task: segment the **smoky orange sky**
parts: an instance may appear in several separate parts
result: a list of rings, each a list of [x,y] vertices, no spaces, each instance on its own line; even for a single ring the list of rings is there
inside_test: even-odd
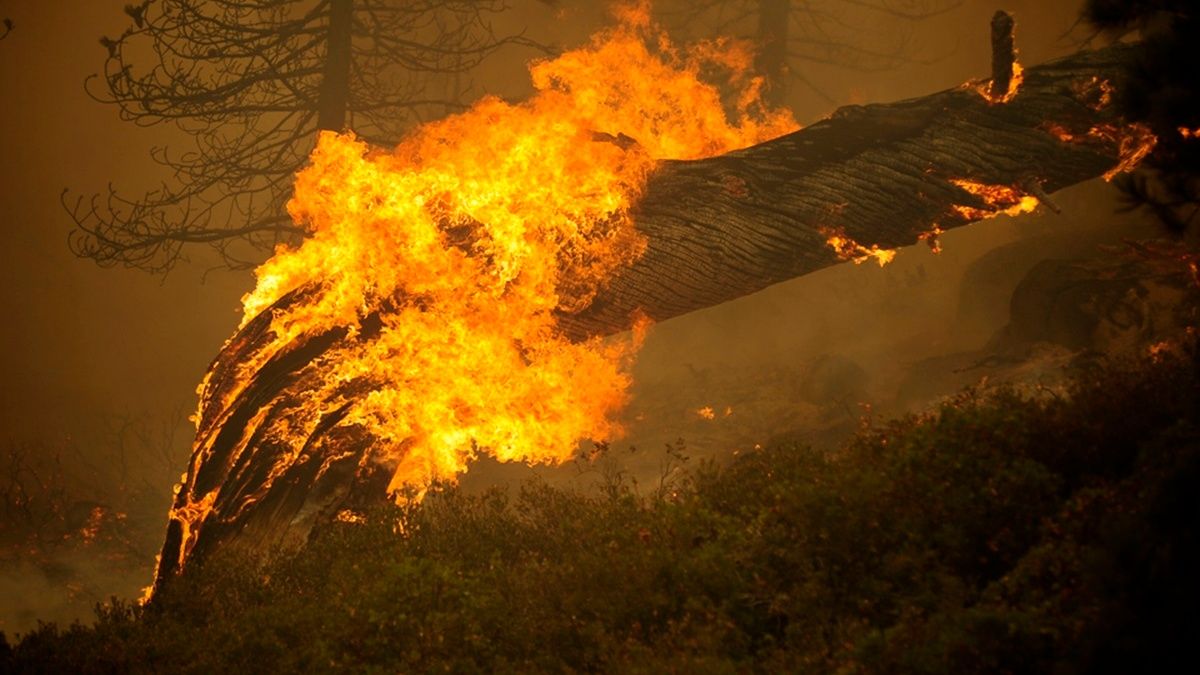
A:
[[[119,121],[117,110],[88,98],[82,81],[104,65],[100,35],[116,35],[127,26],[123,0],[0,0],[0,17],[11,17],[16,28],[0,45],[0,307],[0,444],[29,439],[51,448],[70,442],[101,464],[113,456],[105,436],[106,420],[127,416],[169,422],[179,430],[165,452],[183,470],[191,437],[184,417],[195,407],[195,387],[220,346],[239,324],[240,297],[254,286],[250,272],[211,271],[212,256],[201,248],[164,278],[129,269],[102,269],[69,253],[66,239],[72,223],[58,201],[63,188],[84,199],[111,183],[132,196],[168,177],[147,156],[152,145],[187,148],[187,137],[169,126],[142,128]],[[995,282],[982,285],[964,308],[963,282],[973,265],[1001,245],[1036,238],[1039,256],[1076,251],[1088,245],[1082,232],[1097,221],[1111,220],[1112,194],[1105,184],[1093,182],[1054,195],[1065,213],[990,220],[949,233],[937,258],[924,246],[910,247],[887,267],[840,265],[724,305],[653,326],[634,370],[635,386],[628,416],[629,443],[654,448],[685,435],[694,450],[728,451],[731,437],[739,443],[763,442],[795,420],[794,387],[782,380],[830,355],[851,360],[877,377],[890,366],[896,378],[923,358],[980,347],[1007,318],[1007,299],[1023,268],[992,260]],[[895,69],[871,73],[802,62],[794,64],[822,93],[794,84],[787,102],[802,124],[819,119],[841,104],[895,101],[952,87],[989,73],[989,18],[1000,7],[1016,14],[1019,59],[1028,66],[1077,50],[1080,34],[1069,35],[1081,2],[963,0],[956,8],[917,23],[909,36],[908,60]],[[505,20],[545,43],[568,47],[579,44],[606,21],[603,2],[563,0],[553,7],[534,0],[520,0]],[[64,620],[88,616],[93,598],[60,599],[61,587],[30,585],[40,572],[0,573],[0,630],[27,627],[37,618]],[[511,51],[490,63],[476,78],[481,90],[519,98],[528,88],[524,65],[532,53]],[[470,471],[464,482],[475,485],[521,478],[528,470],[486,463],[485,471]],[[98,575],[95,600],[114,592],[133,593],[148,580],[150,559],[144,579]],[[881,14],[869,31],[904,31]],[[147,537],[162,542],[157,515],[147,520]],[[713,421],[696,415],[704,406],[715,409]]]
[[[118,34],[127,23],[122,0],[56,0],[52,2],[5,0],[0,7],[17,27],[0,45],[0,172],[0,215],[6,228],[0,247],[0,373],[0,424],[8,436],[77,434],[97,416],[109,414],[162,414],[191,407],[194,389],[211,357],[236,324],[239,296],[252,287],[249,273],[206,272],[212,262],[204,250],[192,251],[192,263],[182,265],[165,278],[125,269],[103,269],[72,256],[65,245],[70,222],[59,204],[59,193],[67,187],[75,197],[101,191],[109,181],[133,195],[160,179],[162,170],[149,161],[146,151],[157,143],[183,148],[186,141],[169,127],[140,128],[119,121],[116,109],[91,100],[82,89],[83,79],[103,66],[102,34]],[[912,37],[912,62],[892,72],[864,73],[809,65],[810,78],[838,103],[886,101],[935,91],[987,73],[987,20],[998,4],[968,0],[955,9],[921,23]],[[1032,63],[1072,50],[1071,41],[1061,38],[1075,18],[1079,2],[1004,2],[1019,17],[1018,40],[1023,62]],[[558,13],[531,9],[523,13],[534,34],[560,44],[572,44],[594,29],[604,12],[568,2]],[[820,116],[832,105],[797,85],[789,101],[802,122]],[[498,65],[494,77],[520,81],[520,63]],[[519,90],[506,81],[496,89]]]

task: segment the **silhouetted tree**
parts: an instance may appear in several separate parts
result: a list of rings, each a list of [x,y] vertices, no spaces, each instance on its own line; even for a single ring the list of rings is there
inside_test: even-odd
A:
[[[508,7],[503,0],[147,0],[124,7],[131,24],[120,36],[99,38],[107,53],[103,74],[90,77],[85,85],[92,98],[118,106],[123,119],[141,125],[172,124],[192,136],[195,145],[182,153],[156,147],[152,157],[171,173],[161,186],[138,197],[126,197],[110,185],[106,195],[61,200],[77,226],[69,239],[73,252],[104,265],[121,265],[165,273],[180,259],[186,244],[209,244],[230,268],[248,266],[278,243],[303,234],[284,212],[294,173],[304,163],[319,130],[351,130],[375,143],[393,142],[413,123],[458,107],[468,85],[461,78],[504,44],[532,44],[519,35],[497,35],[489,21]]]
[[[680,28],[705,34],[730,35],[753,40],[757,46],[756,68],[769,82],[768,101],[782,104],[792,81],[802,83],[823,97],[830,98],[805,76],[803,64],[826,64],[863,71],[889,70],[915,57],[910,42],[913,23],[947,11],[961,4],[960,0],[817,0],[812,2],[796,0],[669,0],[662,3],[664,20]]]

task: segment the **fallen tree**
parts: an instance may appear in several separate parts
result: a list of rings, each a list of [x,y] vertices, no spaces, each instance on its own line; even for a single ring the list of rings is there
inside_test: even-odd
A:
[[[632,311],[639,309],[655,320],[663,320],[739,297],[871,251],[898,248],[1012,208],[1022,196],[1048,201],[1045,195],[1112,170],[1123,155],[1136,151],[1137,139],[1115,133],[1117,121],[1102,104],[1106,98],[1104,83],[1113,78],[1129,50],[1113,48],[1080,54],[1026,71],[1018,94],[1008,103],[991,103],[974,87],[963,87],[892,104],[844,107],[823,121],[768,143],[702,161],[663,163],[636,210],[636,223],[650,243],[643,257],[619,273],[590,306],[577,314],[561,317],[561,323],[577,338],[626,328]],[[999,204],[969,190],[968,183],[1012,189]],[[830,237],[841,237],[839,250],[830,244]]]
[[[1011,79],[1011,86],[971,85],[893,104],[844,107],[824,121],[772,141],[710,159],[663,162],[650,181],[635,210],[635,222],[649,244],[637,262],[617,274],[586,309],[558,316],[560,325],[574,340],[626,330],[637,311],[659,321],[724,302],[849,259],[887,258],[887,250],[925,240],[935,243],[937,233],[1000,213],[1051,203],[1047,194],[1134,162],[1153,142],[1147,131],[1123,125],[1109,105],[1111,86],[1131,48],[1116,46],[1066,57],[1019,73],[1002,55],[994,66],[993,85]],[[272,340],[272,315],[305,300],[314,290],[304,286],[289,293],[242,327],[214,360],[202,391],[194,454],[174,504],[155,583],[161,583],[179,571],[183,563],[225,545],[245,545],[262,550],[303,542],[316,524],[385,498],[390,474],[364,458],[372,453],[373,440],[360,426],[342,425],[347,407],[331,404],[301,448],[280,441],[267,432],[275,423],[286,424],[300,395],[323,376],[322,357],[350,341],[372,341],[381,329],[379,315],[368,315],[355,332],[344,328],[298,336],[284,350],[262,357]],[[367,394],[372,384],[366,377],[345,383],[338,395],[344,399]],[[626,142],[609,136],[596,142]]]

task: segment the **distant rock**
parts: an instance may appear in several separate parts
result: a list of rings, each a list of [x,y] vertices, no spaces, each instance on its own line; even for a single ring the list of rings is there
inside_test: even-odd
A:
[[[1060,259],[1042,261],[1033,267],[1014,291],[1010,305],[1010,322],[998,339],[998,346],[1007,349],[1039,342],[1055,344],[1077,351],[1087,350],[1108,354],[1129,353],[1156,340],[1164,339],[1187,324],[1187,314],[1195,310],[1194,289],[1189,289],[1186,275],[1164,273],[1141,261],[1106,258],[1068,260]]]

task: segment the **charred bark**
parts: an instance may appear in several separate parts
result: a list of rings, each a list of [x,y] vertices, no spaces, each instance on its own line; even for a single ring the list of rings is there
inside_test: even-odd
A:
[[[627,329],[636,310],[659,321],[721,303],[842,261],[826,240],[833,231],[864,245],[894,248],[912,244],[935,228],[949,231],[997,210],[951,181],[963,179],[1044,194],[1098,176],[1115,166],[1122,151],[1119,136],[1088,132],[1120,124],[1113,111],[1095,102],[1089,93],[1099,80],[1113,79],[1130,52],[1125,46],[1080,54],[1027,70],[1021,90],[1008,104],[991,104],[976,87],[962,87],[894,104],[844,107],[818,124],[763,144],[706,160],[665,162],[649,182],[634,219],[648,240],[648,249],[635,264],[619,273],[586,310],[558,317],[566,333],[577,340]],[[379,321],[369,317],[355,334],[340,330],[302,337],[269,359],[255,359],[269,342],[273,311],[304,301],[308,288],[288,294],[237,332],[212,364],[202,398],[195,449],[188,475],[177,496],[157,578],[158,584],[179,571],[181,560],[207,556],[214,548],[240,542],[266,552],[288,542],[303,542],[314,525],[349,507],[384,500],[387,479],[371,460],[372,438],[338,424],[340,411],[332,404],[301,448],[286,447],[257,431],[287,420],[298,397],[322,372],[321,356],[350,342],[375,340]],[[370,391],[370,381],[349,381],[339,394],[343,399]],[[248,378],[242,372],[246,364],[263,361]]]
[[[1000,99],[1008,92],[1014,75],[1014,66],[1016,58],[1014,35],[1015,20],[1012,15],[999,9],[994,15],[991,21],[992,65],[992,76],[989,89],[992,99]]]
[[[1117,162],[1119,142],[1088,134],[1095,126],[1118,123],[1112,110],[1097,107],[1088,94],[1096,79],[1112,79],[1130,51],[1119,47],[1078,54],[1028,70],[1018,95],[1007,104],[991,104],[971,86],[891,104],[843,107],[822,122],[755,147],[704,160],[665,163],[649,183],[634,220],[650,242],[645,254],[632,266],[620,272],[590,306],[577,314],[561,316],[561,324],[575,338],[623,330],[636,309],[659,321],[731,300],[841,261],[826,241],[829,232],[840,232],[862,245],[894,248],[911,245],[936,226],[945,231],[979,219],[953,210],[956,205],[987,210],[989,206],[951,182],[952,178],[1013,187],[1032,194],[1052,192],[1102,174]]]

